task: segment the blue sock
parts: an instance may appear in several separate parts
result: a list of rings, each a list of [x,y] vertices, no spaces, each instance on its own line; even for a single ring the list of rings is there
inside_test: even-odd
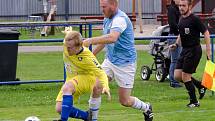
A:
[[[62,121],[67,121],[72,107],[73,103],[73,96],[71,95],[63,95],[62,107],[61,118]]]
[[[79,119],[87,120],[88,116],[88,113],[85,111],[83,111],[74,107],[72,107],[70,111],[69,117],[70,117],[74,118]]]

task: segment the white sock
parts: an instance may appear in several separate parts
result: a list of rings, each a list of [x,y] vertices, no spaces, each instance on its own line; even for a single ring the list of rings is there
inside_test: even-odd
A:
[[[135,100],[133,105],[132,106],[133,108],[138,109],[145,112],[149,109],[149,105],[146,103],[145,103],[137,98],[135,96],[134,98]]]
[[[89,107],[92,112],[92,121],[97,121],[98,117],[99,109],[101,102],[101,97],[97,98],[90,97],[89,102]]]

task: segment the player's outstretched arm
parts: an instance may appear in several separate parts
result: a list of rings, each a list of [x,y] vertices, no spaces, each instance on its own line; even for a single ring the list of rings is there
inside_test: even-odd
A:
[[[99,44],[99,46],[98,44],[94,50],[93,49],[93,53],[95,56],[106,46],[104,44]]]
[[[83,43],[83,45],[87,47],[91,45],[92,43],[92,45],[103,44],[108,44],[116,42],[119,37],[121,33],[116,31],[112,31],[108,34],[96,37],[89,38],[84,40]]]

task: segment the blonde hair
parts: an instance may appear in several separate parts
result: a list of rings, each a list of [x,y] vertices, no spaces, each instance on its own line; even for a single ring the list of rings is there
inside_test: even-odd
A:
[[[75,42],[75,46],[79,47],[82,46],[83,41],[82,43],[82,37],[80,33],[76,31],[69,31],[68,33],[67,31],[65,38],[64,37],[65,41],[67,41],[71,40]]]

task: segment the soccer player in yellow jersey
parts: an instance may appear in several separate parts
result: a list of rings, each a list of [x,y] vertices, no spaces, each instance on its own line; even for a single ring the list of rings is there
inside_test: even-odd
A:
[[[67,31],[64,41],[64,48],[63,57],[65,65],[66,71],[66,77],[67,75],[66,81],[58,95],[56,101],[56,111],[60,113],[61,115],[61,121],[67,121],[69,117],[74,118],[81,119],[85,121],[97,121],[98,112],[101,102],[101,93],[103,93],[107,94],[109,99],[110,99],[110,95],[107,76],[103,70],[102,69],[100,64],[97,60],[96,58],[90,50],[82,45],[82,38],[79,32],[73,31],[69,31],[68,33]],[[91,92],[91,96],[89,100],[89,111],[83,111],[74,107],[73,105],[73,101],[78,99],[79,96],[87,92]]]

